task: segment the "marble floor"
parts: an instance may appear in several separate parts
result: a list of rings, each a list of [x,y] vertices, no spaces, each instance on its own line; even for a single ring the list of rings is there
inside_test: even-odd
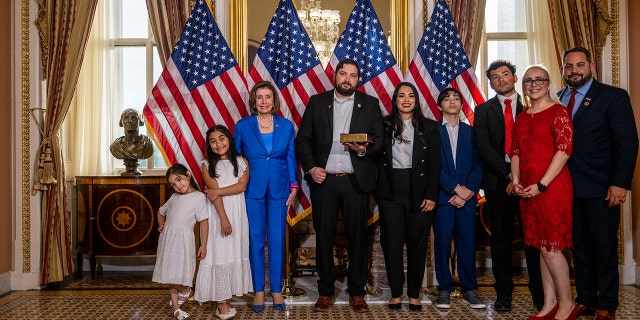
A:
[[[150,282],[151,275],[147,272],[104,272],[91,281],[89,274],[71,275],[63,282],[47,286],[41,290],[16,291],[0,296],[0,319],[174,319],[167,303],[168,297],[167,291],[162,286]],[[383,319],[525,319],[534,312],[526,286],[519,283],[514,294],[513,311],[506,313],[495,312],[491,306],[496,297],[492,287],[485,281],[480,281],[479,293],[489,307],[484,310],[474,310],[463,304],[459,296],[455,296],[450,310],[444,311],[435,308],[431,303],[435,298],[435,288],[426,288],[423,297],[423,312],[408,311],[406,298],[402,309],[397,311],[387,309],[389,294],[388,288],[383,287],[380,295],[367,295],[366,299],[370,306],[370,312],[362,314],[355,313],[348,305],[344,281],[338,281],[338,300],[329,312],[319,313],[312,310],[317,296],[314,276],[294,277],[294,288],[305,290],[303,295],[287,298],[287,311],[275,311],[267,300],[267,310],[258,314],[253,313],[249,307],[252,297],[248,295],[232,300],[238,312],[236,319],[366,319],[370,320]],[[616,315],[618,319],[637,319],[640,312],[640,289],[630,286],[620,286],[620,307]],[[194,301],[188,301],[182,308],[192,315],[189,319],[214,319],[215,306],[210,303],[200,305]]]

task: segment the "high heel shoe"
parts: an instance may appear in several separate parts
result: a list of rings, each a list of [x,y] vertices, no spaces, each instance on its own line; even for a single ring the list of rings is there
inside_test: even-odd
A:
[[[421,304],[415,305],[417,304],[409,304],[409,310],[412,311],[420,311],[422,310],[422,306]]]
[[[388,304],[388,309],[393,310],[399,310],[401,309],[402,301],[402,294],[400,297],[394,298],[392,297]],[[396,303],[391,303],[391,300],[393,300],[396,299],[399,301]]]
[[[282,311],[286,311],[286,303],[284,302],[279,304],[275,303],[275,298],[274,300],[273,294],[272,294],[273,306],[274,309]]]
[[[556,304],[552,310],[546,314],[542,316],[539,317],[535,316],[531,316],[526,319],[528,320],[553,320],[556,313],[558,310],[558,304]]]
[[[251,308],[255,313],[259,313],[265,310],[265,306],[264,304],[258,305],[251,304]]]
[[[571,312],[567,318],[564,320],[576,320],[577,318],[577,304],[574,304],[574,306]],[[553,320],[559,320],[554,316]]]

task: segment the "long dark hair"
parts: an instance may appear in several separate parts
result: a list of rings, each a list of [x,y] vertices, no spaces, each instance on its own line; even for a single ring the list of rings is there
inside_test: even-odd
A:
[[[227,157],[233,165],[234,169],[234,176],[237,177],[238,175],[238,164],[237,159],[238,153],[236,149],[235,144],[233,137],[227,127],[223,125],[215,125],[207,130],[206,135],[205,147],[207,151],[208,170],[211,177],[218,178],[218,174],[216,172],[216,167],[217,163],[221,160],[221,156],[215,153],[211,148],[209,144],[209,135],[216,131],[221,132],[225,136],[226,136],[229,142],[229,147],[227,153]]]
[[[392,113],[384,118],[385,131],[384,136],[384,140],[385,144],[393,145],[397,142],[402,143],[408,143],[411,141],[406,141],[402,135],[404,128],[402,119],[396,101],[401,87],[405,86],[412,89],[415,99],[415,106],[412,112],[411,122],[421,142],[426,145],[422,124],[426,121],[426,117],[423,115],[420,103],[418,92],[415,86],[408,82],[402,82],[397,85],[394,91],[392,99]]]
[[[176,163],[167,169],[165,177],[168,184],[170,175],[174,174],[179,175],[188,176],[190,179],[190,184],[194,189],[199,191],[201,190],[196,181],[192,173],[190,172],[189,171],[187,167],[182,164],[178,163]]]

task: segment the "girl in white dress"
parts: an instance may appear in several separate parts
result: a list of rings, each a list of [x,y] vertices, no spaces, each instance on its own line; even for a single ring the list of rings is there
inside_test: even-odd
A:
[[[208,221],[209,215],[207,209],[210,205],[206,197],[200,190],[191,172],[183,164],[174,164],[166,171],[166,180],[175,192],[164,205],[159,208],[158,219],[160,233],[157,252],[156,262],[153,274],[152,281],[169,285],[170,295],[169,305],[173,307],[173,315],[180,320],[188,318],[189,314],[179,308],[191,295],[191,287],[196,265],[196,253],[194,232],[193,232],[196,221],[200,221],[200,233],[202,241],[197,251],[197,258],[204,259],[207,255],[207,244],[209,225]]]
[[[195,299],[200,302],[211,301],[217,301],[216,316],[223,320],[234,318],[237,312],[230,304],[229,300],[233,295],[241,296],[249,292],[252,288],[252,282],[249,258],[249,247],[248,224],[244,194],[249,176],[249,169],[247,163],[236,151],[233,137],[227,128],[221,125],[216,125],[208,130],[206,134],[207,142],[207,159],[202,161],[202,174],[206,186],[204,192],[212,203],[215,209],[211,211],[209,219],[211,226],[210,236],[207,245],[208,255],[200,264],[196,281]]]

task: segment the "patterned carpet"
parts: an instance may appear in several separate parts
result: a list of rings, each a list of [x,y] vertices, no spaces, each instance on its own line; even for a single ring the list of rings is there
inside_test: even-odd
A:
[[[0,319],[174,319],[168,304],[168,294],[162,285],[151,283],[151,272],[99,272],[95,280],[91,280],[89,272],[78,275],[70,275],[62,282],[48,286],[42,290],[22,291],[11,292],[0,297]],[[453,296],[451,310],[442,311],[432,305],[436,292],[435,287],[428,288],[423,296],[423,312],[412,312],[408,310],[405,296],[402,310],[392,311],[386,307],[389,297],[388,288],[381,286],[383,293],[378,296],[366,296],[371,311],[364,314],[355,313],[348,305],[344,279],[338,280],[338,302],[326,313],[313,312],[313,304],[317,297],[315,277],[309,276],[294,278],[297,288],[307,291],[303,296],[287,298],[287,311],[278,311],[273,309],[268,298],[266,310],[258,315],[250,310],[251,294],[233,299],[232,303],[238,312],[236,319],[365,319],[370,320],[391,319],[523,319],[535,313],[526,286],[526,270],[516,269],[516,289],[513,302],[513,311],[508,313],[496,313],[491,306],[495,300],[490,269],[479,269],[479,294],[489,307],[485,310],[474,310],[463,304],[459,296]],[[622,285],[620,293],[620,307],[616,315],[618,319],[636,319],[640,311],[640,289]],[[199,304],[191,299],[182,308],[192,315],[189,319],[214,319],[215,305],[211,303]]]

